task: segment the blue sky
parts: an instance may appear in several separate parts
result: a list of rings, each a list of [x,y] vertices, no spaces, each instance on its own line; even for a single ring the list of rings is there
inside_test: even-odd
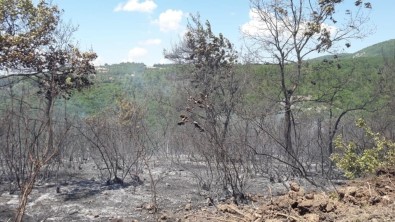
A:
[[[110,64],[122,62],[143,62],[148,65],[164,62],[163,57],[163,49],[171,49],[171,46],[179,42],[185,30],[187,19],[190,13],[194,14],[199,12],[202,20],[209,20],[212,26],[213,31],[217,33],[221,32],[237,46],[241,46],[242,42],[240,28],[249,21],[249,0],[244,0],[53,0],[54,3],[64,10],[63,18],[66,22],[70,21],[74,25],[80,27],[74,35],[75,40],[79,42],[79,46],[83,50],[93,49],[99,57],[95,64]],[[361,40],[354,40],[347,52],[354,52],[367,46],[383,41],[395,38],[395,1],[391,0],[384,1],[376,0],[371,0],[373,8],[370,13],[370,26],[375,28],[374,33]],[[344,0],[351,3],[355,0]]]

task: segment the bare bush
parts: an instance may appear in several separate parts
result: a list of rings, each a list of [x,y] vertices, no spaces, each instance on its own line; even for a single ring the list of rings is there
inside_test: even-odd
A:
[[[210,189],[212,184],[217,184],[223,189],[230,193],[237,200],[244,201],[244,184],[246,180],[245,174],[249,165],[239,145],[236,141],[238,131],[236,129],[236,110],[242,98],[242,88],[243,74],[236,71],[237,53],[230,42],[221,33],[217,36],[212,32],[210,23],[207,21],[205,25],[201,24],[199,16],[192,16],[184,40],[170,52],[166,53],[167,58],[180,63],[190,71],[189,79],[190,83],[186,88],[187,100],[185,111],[181,113],[178,125],[187,125],[191,150],[189,150],[192,161],[199,165],[205,165],[204,175],[198,175],[199,183],[206,189]]]
[[[90,154],[97,166],[102,176],[110,184],[114,183],[123,184],[124,180],[128,175],[132,176],[139,171],[140,157],[144,154],[147,141],[147,132],[143,120],[144,114],[144,110],[136,104],[126,100],[119,99],[116,108],[109,108],[100,114],[89,118],[85,121],[85,126],[79,129],[80,131],[90,143]]]
[[[10,97],[6,101],[8,105],[6,109],[2,111],[1,120],[2,124],[1,145],[1,153],[4,170],[9,181],[9,188],[11,193],[20,189],[20,201],[17,213],[16,220],[18,221],[22,220],[29,195],[31,192],[37,179],[45,177],[44,173],[46,169],[49,169],[53,163],[53,157],[58,154],[58,151],[63,145],[64,138],[67,138],[68,129],[58,131],[50,136],[48,121],[47,115],[44,108],[47,105],[43,105],[38,101],[34,101],[34,91],[26,90],[23,85],[20,93],[15,95],[12,88],[9,89]],[[51,149],[48,145],[48,140],[51,138],[53,146],[57,149]],[[31,94],[33,91],[33,98]]]

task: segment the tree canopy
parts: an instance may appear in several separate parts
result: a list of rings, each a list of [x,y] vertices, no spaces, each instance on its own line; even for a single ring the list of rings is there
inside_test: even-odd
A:
[[[97,56],[92,52],[82,52],[71,42],[71,36],[76,29],[69,25],[62,24],[61,15],[61,11],[57,6],[51,5],[48,1],[42,0],[36,5],[30,0],[1,0],[0,5],[0,68],[1,72],[0,79],[9,79],[12,83],[19,80],[29,78],[38,82],[40,87],[40,92],[47,94],[51,90],[54,96],[60,94],[70,94],[70,89],[76,88],[80,89],[85,86],[90,85],[89,75],[94,73],[94,67],[91,63]]]

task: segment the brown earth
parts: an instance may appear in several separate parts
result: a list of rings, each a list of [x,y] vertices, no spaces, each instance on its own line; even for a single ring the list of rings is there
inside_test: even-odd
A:
[[[263,197],[255,195],[249,195],[251,204],[238,206],[230,202],[213,206],[202,207],[197,209],[192,209],[188,206],[181,212],[176,213],[162,212],[159,218],[163,221],[183,221],[187,222],[208,221],[247,222],[252,221],[256,222],[265,221],[277,222],[284,221],[304,221],[308,222],[323,221],[395,221],[395,170],[380,170],[377,176],[351,181],[344,185],[336,187],[335,191],[327,192],[313,192],[305,193],[303,188],[294,182],[289,183],[290,191],[286,194],[275,197]]]

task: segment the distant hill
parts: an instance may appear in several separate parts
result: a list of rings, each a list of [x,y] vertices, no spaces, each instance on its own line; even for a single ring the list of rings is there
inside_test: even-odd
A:
[[[326,60],[324,59],[330,60],[334,58],[334,55],[325,55],[323,56],[316,57],[308,60],[311,61],[319,61]],[[340,58],[351,58],[353,54],[349,53],[340,53],[342,54],[337,54],[337,57]]]
[[[146,68],[146,65],[143,63],[125,62],[124,62],[117,64],[113,64],[109,65],[107,64],[103,66],[99,66],[95,68],[98,72],[99,73],[103,73],[109,75],[121,75],[130,74],[128,75],[134,74],[143,73]]]
[[[350,55],[355,58],[356,57],[383,57],[381,56],[387,57],[394,56],[395,54],[395,39],[391,39],[391,40],[384,41],[365,48],[355,53],[351,54]]]
[[[339,59],[340,58],[355,58],[366,57],[364,58],[371,57],[391,57],[395,56],[395,39],[390,39],[392,40],[389,40],[372,45],[358,51],[354,53],[346,53],[338,54]],[[324,55],[326,56],[321,56],[316,58],[310,59],[312,60],[316,60],[333,59],[333,55]]]

